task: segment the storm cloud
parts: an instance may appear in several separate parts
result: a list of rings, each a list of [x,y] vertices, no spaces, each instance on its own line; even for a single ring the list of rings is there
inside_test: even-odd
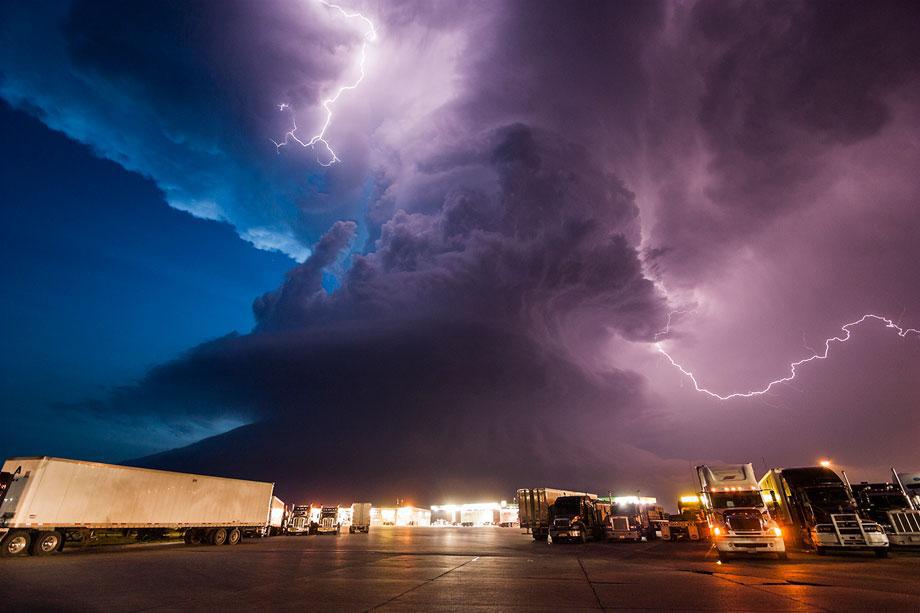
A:
[[[322,170],[309,150],[277,153],[266,137],[283,133],[288,119],[275,113],[279,99],[315,111],[321,92],[348,73],[361,33],[310,4],[154,4],[145,19],[77,4],[55,18],[60,57],[20,71],[3,65],[2,95],[131,169],[153,176],[173,205],[229,221],[258,246],[279,248],[300,260],[281,285],[254,299],[255,328],[198,346],[98,402],[68,407],[101,415],[155,416],[173,422],[234,417],[251,425],[141,461],[149,465],[278,479],[291,495],[408,496],[429,502],[451,494],[506,496],[513,487],[548,482],[569,487],[640,489],[668,498],[690,484],[688,464],[697,460],[809,464],[819,454],[838,454],[869,473],[887,462],[915,462],[920,348],[870,327],[832,363],[812,366],[799,382],[767,397],[723,403],[693,392],[653,349],[658,340],[712,386],[744,390],[773,378],[843,324],[869,311],[920,322],[918,221],[918,11],[913,3],[618,3],[484,2],[441,11],[426,3],[369,4],[360,8],[377,20],[380,35],[366,81],[338,118],[343,164]],[[868,429],[892,457],[878,460],[876,443],[849,449],[875,411],[903,427]],[[162,37],[181,43],[174,71],[153,68],[170,58]],[[147,19],[163,23],[153,42],[131,30]],[[6,30],[3,39],[24,57],[29,37]],[[58,85],[37,77],[62,71],[71,76]]]

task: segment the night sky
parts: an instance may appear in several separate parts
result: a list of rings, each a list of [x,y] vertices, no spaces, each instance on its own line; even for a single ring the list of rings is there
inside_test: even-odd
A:
[[[3,456],[46,454],[269,480],[291,500],[407,499],[422,503],[509,498],[516,487],[555,486],[672,498],[693,486],[692,465],[701,462],[754,462],[758,470],[831,458],[854,479],[883,478],[889,466],[920,471],[920,333],[920,259],[920,5],[914,2],[467,2],[355,1],[338,9],[318,1],[76,2],[0,4],[0,339],[0,408]],[[872,318],[850,329],[852,336],[766,393],[723,401],[701,392],[665,358],[664,351],[718,396],[761,389],[868,312],[891,320],[897,329]],[[292,127],[305,143],[323,127],[324,101],[356,82],[333,101],[325,144],[275,146]]]

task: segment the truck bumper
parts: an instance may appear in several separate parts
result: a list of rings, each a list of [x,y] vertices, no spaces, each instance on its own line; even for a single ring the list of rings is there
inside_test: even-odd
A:
[[[641,537],[637,531],[616,531],[610,530],[605,532],[606,539],[610,541],[629,540],[636,541],[640,541]]]
[[[785,552],[785,544],[782,537],[768,536],[731,536],[713,539],[717,549],[722,552],[753,553],[770,553],[772,554]]]
[[[560,540],[569,539],[580,539],[582,535],[582,531],[577,528],[569,528],[567,529],[550,529],[549,533],[553,540],[562,539]]]
[[[901,533],[893,534],[889,533],[888,536],[889,542],[891,546],[906,547],[915,547],[920,546],[920,533]]]
[[[841,543],[833,533],[812,533],[813,542],[816,546],[830,550],[869,550],[889,547],[889,539],[884,533],[870,533],[866,534],[866,540],[852,540]]]

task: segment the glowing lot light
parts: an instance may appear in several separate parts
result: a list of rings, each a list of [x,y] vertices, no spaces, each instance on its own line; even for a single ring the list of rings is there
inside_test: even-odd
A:
[[[824,459],[819,462],[820,466],[825,467],[830,467],[832,463],[831,462],[830,460]]]
[[[613,503],[618,505],[637,504],[657,504],[657,499],[653,497],[643,497],[631,495],[631,496],[613,497]]]
[[[700,498],[696,495],[686,495],[680,497],[679,501],[682,503],[700,503]]]

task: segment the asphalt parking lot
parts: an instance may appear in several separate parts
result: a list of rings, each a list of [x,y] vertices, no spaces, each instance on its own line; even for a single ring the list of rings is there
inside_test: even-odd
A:
[[[0,608],[7,610],[189,611],[284,610],[309,611],[372,610],[549,610],[604,609],[631,610],[839,610],[920,611],[920,553],[896,553],[883,561],[864,555],[826,556],[794,552],[788,562],[763,559],[737,559],[721,565],[704,544],[661,542],[570,545],[538,543],[515,528],[378,528],[365,535],[286,537],[244,541],[236,547],[190,546],[171,543],[73,550],[49,557],[0,560]]]

